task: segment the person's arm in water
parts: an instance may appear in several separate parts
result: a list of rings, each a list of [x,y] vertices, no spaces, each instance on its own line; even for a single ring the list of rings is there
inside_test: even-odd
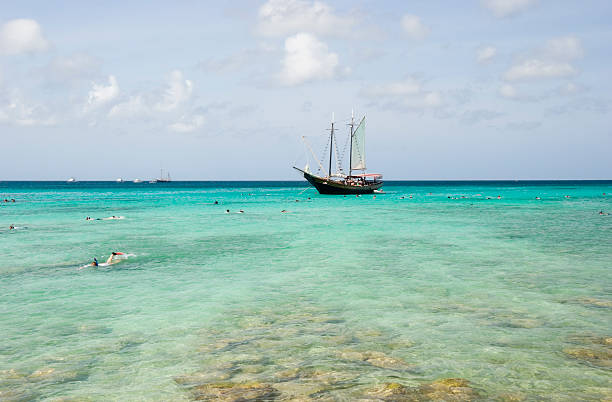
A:
[[[114,251],[109,257],[106,262],[106,263],[110,265],[111,264],[115,263],[117,261],[113,261],[113,259],[116,254]]]

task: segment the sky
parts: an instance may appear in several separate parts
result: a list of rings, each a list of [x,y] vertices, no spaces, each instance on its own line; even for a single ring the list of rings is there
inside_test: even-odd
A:
[[[81,180],[148,179],[159,176],[161,166],[176,180],[301,180],[292,166],[304,167],[308,153],[301,140],[304,135],[315,154],[321,154],[333,113],[340,135],[346,136],[351,113],[367,117],[366,146],[368,171],[394,180],[612,179],[612,1],[539,0],[393,1],[361,0],[341,1],[276,0],[216,2],[210,1],[101,1],[23,1],[2,3],[0,17],[0,180]]]

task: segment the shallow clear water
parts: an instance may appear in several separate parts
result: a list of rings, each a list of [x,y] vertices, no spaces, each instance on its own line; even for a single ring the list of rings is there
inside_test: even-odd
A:
[[[192,399],[194,385],[219,382],[262,382],[278,389],[277,398],[304,397],[349,400],[364,396],[379,383],[394,382],[414,387],[442,378],[465,378],[482,399],[514,398],[564,400],[611,398],[612,332],[612,215],[598,215],[600,210],[612,212],[612,182],[492,182],[388,183],[383,194],[357,197],[320,196],[302,183],[212,183],[180,182],[152,184],[0,182],[0,198],[15,198],[16,202],[0,204],[0,399],[17,400],[62,398],[173,400]],[[113,250],[135,255],[112,266],[78,269],[95,257],[104,261]],[[84,220],[114,215],[126,217],[120,220]]]

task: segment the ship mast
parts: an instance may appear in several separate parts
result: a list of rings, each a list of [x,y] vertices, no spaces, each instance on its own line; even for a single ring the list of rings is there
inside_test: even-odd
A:
[[[333,145],[334,125],[334,115],[332,112],[332,119],[330,133],[330,146],[329,165],[329,176],[331,179],[332,175],[332,155]]]
[[[351,123],[349,124],[350,128],[350,138],[349,167],[349,173],[348,177],[350,178],[352,175],[352,150],[354,122],[354,110],[352,110],[351,117]]]

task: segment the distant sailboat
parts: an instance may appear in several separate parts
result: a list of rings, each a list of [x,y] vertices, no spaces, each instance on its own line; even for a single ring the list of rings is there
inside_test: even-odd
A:
[[[74,183],[78,181],[73,177],[69,177],[71,178],[67,179],[67,183]]]
[[[303,170],[296,167],[293,168],[303,173],[305,179],[309,181],[318,191],[321,194],[361,194],[372,193],[383,186],[382,175],[378,174],[366,174],[365,151],[365,115],[355,129],[354,115],[352,116],[350,125],[350,152],[349,150],[350,159],[348,165],[348,175],[344,174],[341,167],[342,161],[336,156],[339,171],[332,173],[332,164],[334,144],[335,124],[332,117],[330,133],[330,140],[329,163],[328,174],[324,176],[310,173],[308,167]],[[320,167],[319,171],[325,170],[314,154],[313,154]],[[362,171],[362,174],[353,174],[353,171]]]
[[[150,183],[169,182],[171,182],[171,180],[169,172],[168,171],[166,175],[164,178],[163,169],[164,168],[160,168],[160,177],[156,179],[150,181]]]

